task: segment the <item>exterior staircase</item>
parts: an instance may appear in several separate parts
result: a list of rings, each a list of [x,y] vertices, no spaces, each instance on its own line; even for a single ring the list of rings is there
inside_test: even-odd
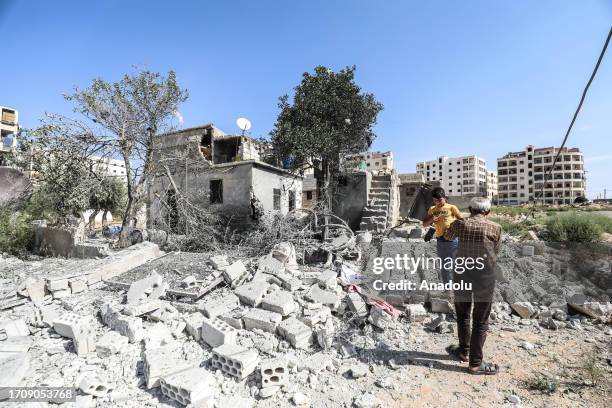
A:
[[[362,216],[360,226],[360,231],[382,232],[391,225],[392,221],[391,206],[391,190],[392,186],[391,175],[380,175],[373,176],[368,196],[368,202],[367,206],[363,208]]]

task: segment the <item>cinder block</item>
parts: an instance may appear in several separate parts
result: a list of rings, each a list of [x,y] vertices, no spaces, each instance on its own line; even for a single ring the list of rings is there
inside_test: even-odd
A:
[[[87,281],[84,279],[73,279],[68,281],[69,285],[69,286],[73,294],[82,292],[86,291],[88,287],[87,285]]]
[[[337,272],[331,269],[327,269],[318,276],[317,281],[320,287],[324,289],[335,290],[337,286]]]
[[[198,304],[198,310],[200,310],[204,316],[209,318],[213,318],[230,311],[235,309],[240,306],[239,298],[232,293],[220,298],[204,300]]]
[[[231,326],[238,330],[244,329],[244,323],[242,319],[246,312],[246,311],[239,309],[217,316],[218,318],[224,321]]]
[[[165,375],[160,378],[160,387],[162,394],[184,405],[188,405],[204,399],[210,397],[214,396],[216,381],[214,376],[203,368],[197,367],[188,368],[188,369]]]
[[[288,382],[288,366],[287,360],[283,358],[268,360],[261,362],[261,384],[262,388],[286,385]]]
[[[368,310],[366,304],[359,293],[353,292],[347,294],[346,298],[347,304],[349,308],[356,316],[361,317],[366,317],[368,314]]]
[[[177,309],[168,302],[167,301],[163,301],[160,307],[150,314],[149,317],[152,321],[159,322],[170,322],[175,321],[179,317],[179,313]]]
[[[325,306],[318,309],[303,309],[303,316],[299,319],[311,328],[320,323],[325,323],[330,316],[331,318],[331,309]]]
[[[267,293],[270,287],[268,283],[262,280],[255,280],[238,287],[234,292],[236,296],[237,295],[241,302],[250,306],[255,307],[259,306],[264,297]]]
[[[142,325],[142,321],[140,318],[122,315],[109,304],[105,302],[100,309],[100,314],[103,322],[110,328],[118,332],[122,335],[128,337],[130,343],[139,342],[144,337],[144,330]]]
[[[306,295],[306,298],[316,303],[320,303],[324,305],[328,306],[334,310],[338,307],[340,303],[340,299],[338,295],[335,291],[325,290],[320,288],[317,284],[313,284],[310,289]]]
[[[172,347],[160,347],[158,348],[150,349],[143,352],[144,377],[146,382],[146,388],[150,389],[159,385],[161,376],[183,370],[192,367],[197,366],[198,362],[192,362],[178,358],[176,350]]]
[[[47,283],[47,289],[50,291],[56,291],[69,289],[68,279],[56,279],[54,280],[49,280]]]
[[[227,343],[234,343],[236,338],[236,330],[223,321],[217,318],[212,319],[204,318],[202,325],[201,332],[202,340],[212,347],[217,347]]]
[[[243,317],[243,321],[246,329],[249,330],[258,329],[275,334],[277,325],[282,321],[282,316],[278,313],[260,309],[255,309],[255,308],[248,311]]]
[[[389,326],[393,324],[393,317],[381,309],[376,307],[372,307],[368,317],[368,321],[373,325],[381,329],[385,329],[389,327]]]
[[[224,278],[227,283],[231,285],[233,289],[246,279],[248,272],[245,266],[242,261],[239,260],[226,267],[223,273]]]
[[[312,342],[312,329],[295,317],[291,317],[279,323],[278,328],[279,334],[288,341],[289,341],[292,346],[296,348],[307,348]]]
[[[416,322],[421,321],[425,319],[427,315],[427,313],[423,305],[421,304],[410,304],[406,305],[406,313],[408,317],[410,322]]]
[[[62,299],[67,297],[71,295],[71,290],[69,289],[63,289],[59,290],[51,291],[51,292],[53,299]]]
[[[285,271],[285,268],[282,262],[273,257],[269,253],[268,255],[261,257],[258,262],[258,267],[257,272],[267,273],[272,275],[277,276]]]
[[[183,317],[183,319],[186,324],[186,329],[189,334],[198,342],[201,338],[201,332],[202,324],[205,318],[203,314],[199,312],[195,312],[187,316]]]
[[[60,335],[68,338],[75,339],[76,335],[80,330],[80,327],[88,324],[85,318],[72,312],[67,312],[56,318],[53,322],[53,327],[55,332]]]
[[[213,368],[222,370],[223,372],[240,380],[252,373],[255,369],[258,363],[259,359],[257,351],[253,349],[248,349],[238,345],[232,344],[227,344],[213,349],[212,364]]]
[[[279,289],[266,294],[263,299],[261,303],[261,308],[274,312],[281,314],[282,316],[286,316],[295,311],[297,306],[293,298],[293,295],[289,292]]]
[[[77,388],[81,390],[83,393],[92,395],[96,397],[104,397],[111,389],[110,385],[106,381],[102,380],[99,376],[93,373],[86,373],[78,382]]]
[[[229,264],[228,259],[226,255],[216,255],[209,258],[209,261],[215,269],[220,270],[225,269]]]
[[[86,324],[78,327],[77,331],[73,340],[73,344],[77,355],[83,356],[91,352],[94,352],[96,348],[95,343],[95,332],[93,328],[90,324]]]
[[[121,335],[114,331],[112,331],[105,334],[97,340],[95,346],[95,350],[98,356],[102,358],[118,353],[122,349],[127,346],[128,342],[127,337]]]

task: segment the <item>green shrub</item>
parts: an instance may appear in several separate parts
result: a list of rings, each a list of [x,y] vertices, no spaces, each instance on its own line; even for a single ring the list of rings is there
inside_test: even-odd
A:
[[[526,236],[527,232],[532,229],[537,224],[536,220],[530,218],[518,221],[504,217],[496,217],[494,216],[489,219],[494,222],[498,223],[502,227],[502,231],[512,236],[518,237],[522,237]]]
[[[556,241],[579,242],[592,242],[598,239],[602,232],[612,227],[612,223],[610,219],[605,220],[603,216],[591,214],[566,213],[553,216],[548,219],[546,224],[552,240]]]
[[[0,252],[7,252],[14,255],[19,255],[31,249],[34,235],[31,223],[32,219],[29,214],[19,211],[15,211],[10,208],[0,208]]]

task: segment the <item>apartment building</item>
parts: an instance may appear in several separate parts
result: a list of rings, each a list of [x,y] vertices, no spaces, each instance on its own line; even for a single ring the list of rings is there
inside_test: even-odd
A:
[[[105,157],[92,157],[91,159],[97,163],[96,168],[99,171],[105,173],[109,176],[117,177],[121,177],[125,178],[127,174],[124,160],[113,159]]]
[[[492,201],[497,201],[498,195],[498,181],[497,172],[495,171],[491,171],[487,170],[487,198],[488,198]]]
[[[12,108],[0,106],[0,154],[13,152],[17,145],[16,136],[19,128],[18,125],[18,111]]]
[[[391,151],[381,152],[375,151],[377,152],[366,152],[355,154],[345,156],[345,166],[350,166],[363,171],[367,170],[376,173],[389,173],[393,172],[394,168],[393,154]]]
[[[498,200],[499,204],[514,205],[536,201],[542,201],[548,204],[572,204],[577,197],[585,196],[585,176],[583,155],[578,148],[563,148],[556,164],[549,177],[545,186],[543,186],[545,173],[550,169],[559,149],[554,147],[538,148],[530,145],[523,151],[511,152],[497,159],[498,191]]]
[[[442,156],[437,159],[417,163],[416,168],[417,173],[422,174],[427,182],[439,182],[441,187],[445,189],[447,195],[452,196],[474,195],[485,196],[493,198],[496,193],[492,187],[489,192],[488,182],[491,178],[486,168],[486,161],[478,156],[472,155],[466,156],[450,158],[446,156]]]

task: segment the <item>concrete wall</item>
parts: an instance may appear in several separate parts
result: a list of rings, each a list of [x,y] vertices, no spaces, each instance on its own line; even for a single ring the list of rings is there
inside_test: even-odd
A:
[[[212,211],[235,216],[237,222],[247,222],[250,215],[250,197],[251,165],[223,165],[215,167],[206,167],[192,166],[188,168],[187,176],[176,167],[173,177],[174,181],[181,193],[185,194],[193,204],[207,208]],[[159,197],[165,197],[168,190],[172,189],[170,181],[166,176],[158,176],[150,186],[149,191],[149,228],[160,226],[157,221],[168,214]],[[222,180],[223,186],[223,203],[210,204],[210,180]]]
[[[265,212],[274,212],[273,205],[273,189],[281,189],[281,205],[280,214],[286,215],[289,209],[289,191],[293,191],[295,195],[296,208],[302,208],[302,179],[282,174],[266,168],[261,168],[255,164],[252,170],[252,183],[254,196],[259,199],[263,206]]]
[[[358,230],[362,215],[363,209],[367,204],[372,175],[368,172],[357,172],[348,174],[346,180],[346,185],[340,185],[334,198],[333,207],[333,213],[346,221],[353,230]]]

